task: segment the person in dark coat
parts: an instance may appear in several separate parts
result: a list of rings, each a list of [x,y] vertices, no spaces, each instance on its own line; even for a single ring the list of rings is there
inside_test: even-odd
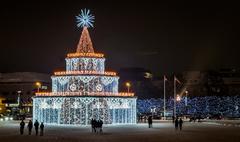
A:
[[[148,119],[149,128],[152,128],[152,116],[149,116]]]
[[[29,135],[31,135],[33,124],[31,120],[29,120],[28,127],[27,125],[28,129]]]
[[[96,132],[94,130],[94,119],[92,117],[91,122],[92,132]]]
[[[182,129],[183,119],[182,121],[181,117],[179,121],[179,127],[181,131]]]
[[[102,120],[99,120],[99,125],[100,133],[102,133],[103,129],[102,130],[103,122]]]
[[[22,136],[24,132],[25,122],[23,120],[20,122],[20,133]]]
[[[175,130],[178,130],[178,118],[176,118],[175,121]]]
[[[36,120],[34,124],[36,135],[38,135],[39,122]]]
[[[40,136],[43,136],[44,126],[43,122],[41,122],[40,129]]]
[[[172,123],[175,123],[175,116],[172,116]]]
[[[97,120],[95,119],[94,118],[92,124],[93,122],[93,130],[96,134],[97,131],[96,128],[97,130]]]

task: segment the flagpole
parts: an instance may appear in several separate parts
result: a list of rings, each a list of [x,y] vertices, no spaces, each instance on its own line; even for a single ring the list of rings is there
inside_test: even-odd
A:
[[[165,119],[166,115],[165,117],[166,112],[166,102],[165,89],[165,84],[166,78],[164,74],[164,121],[166,118]]]
[[[176,77],[174,75],[174,113],[173,111],[174,115],[173,115],[176,119]]]

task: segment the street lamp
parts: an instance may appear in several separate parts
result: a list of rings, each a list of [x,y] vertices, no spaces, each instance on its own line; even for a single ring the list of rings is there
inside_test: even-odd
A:
[[[128,94],[131,86],[130,82],[126,82],[125,84],[128,90]]]
[[[176,101],[179,102],[181,101],[181,99],[180,95],[177,95],[176,97]]]
[[[181,97],[178,93],[176,96],[176,102],[180,102],[181,101]],[[177,107],[176,106],[176,108],[177,108]]]
[[[152,109],[151,107],[152,117],[153,119],[153,115],[156,111],[156,108],[154,106]]]
[[[38,91],[37,91],[38,93],[41,86],[41,83],[40,82],[36,82],[35,84],[37,87]]]

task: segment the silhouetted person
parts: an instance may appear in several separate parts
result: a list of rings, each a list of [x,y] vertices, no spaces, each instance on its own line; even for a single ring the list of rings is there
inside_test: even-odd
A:
[[[175,116],[172,116],[172,123],[175,123]]]
[[[92,132],[95,132],[94,127],[94,119],[92,117],[91,122]]]
[[[182,121],[181,117],[179,121],[179,127],[181,131],[182,129],[183,119]]]
[[[96,130],[97,128],[97,120],[93,119],[93,129],[95,133],[98,131]]]
[[[144,116],[144,123],[146,123],[147,117],[148,116]]]
[[[33,124],[31,120],[30,119],[28,124],[27,128],[28,126],[28,131],[29,135],[31,135]]]
[[[100,134],[101,133],[102,133],[103,130],[102,129],[103,121],[101,120],[100,119],[98,123],[99,123]]]
[[[40,127],[40,136],[43,136],[44,129],[44,125],[42,121]]]
[[[23,135],[24,131],[25,122],[22,120],[20,123],[20,134]]]
[[[39,122],[36,120],[34,124],[36,135],[38,135]]]
[[[175,121],[175,130],[179,129],[178,128],[178,118],[176,118]]]
[[[148,119],[149,128],[152,128],[152,116],[149,116]]]

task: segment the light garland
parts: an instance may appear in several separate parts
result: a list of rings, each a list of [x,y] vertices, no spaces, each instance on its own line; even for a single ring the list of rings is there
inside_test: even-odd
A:
[[[98,58],[103,58],[104,56],[104,54],[100,53],[83,53],[79,52],[81,53],[69,53],[68,52],[67,57],[71,58],[76,57],[92,57],[95,58],[93,57]]]
[[[134,95],[134,93],[121,92],[117,93],[109,92],[39,92],[35,93],[36,95],[37,96],[110,96],[125,97],[133,97]]]
[[[62,75],[82,75],[80,74],[85,75],[104,75],[111,76],[115,76],[118,74],[115,72],[106,71],[102,73],[103,72],[93,71],[88,71],[84,70],[86,71],[60,71],[54,72],[54,75],[59,75],[57,76]]]

